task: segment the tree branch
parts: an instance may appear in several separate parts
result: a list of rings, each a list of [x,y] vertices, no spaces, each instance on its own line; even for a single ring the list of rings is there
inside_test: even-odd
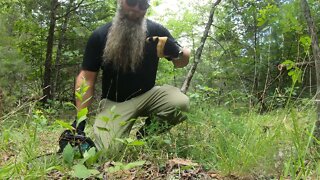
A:
[[[196,51],[194,63],[189,71],[181,89],[182,92],[185,93],[188,91],[190,84],[196,70],[198,63],[201,61],[201,57],[204,46],[209,33],[210,28],[213,22],[213,18],[216,8],[216,7],[221,1],[222,0],[217,0],[214,4],[213,2],[212,8],[211,8],[208,22],[206,25],[205,30],[201,39],[200,45]]]

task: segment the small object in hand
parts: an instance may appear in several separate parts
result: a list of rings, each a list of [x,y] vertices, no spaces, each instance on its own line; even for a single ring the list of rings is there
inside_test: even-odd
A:
[[[182,53],[182,51],[180,46],[178,43],[167,37],[162,37],[155,36],[151,37],[148,37],[146,41],[148,43],[152,43],[156,44],[157,52],[157,56],[160,58],[164,57],[172,59],[177,59]]]
[[[77,134],[74,133],[69,130],[65,130],[61,135],[59,139],[59,146],[60,148],[58,152],[59,153],[63,152],[64,148],[68,145],[68,143],[73,147],[75,147],[79,149],[81,155],[86,151],[88,151],[93,147],[97,148],[96,147],[93,141],[88,137],[87,138],[84,132],[77,132]]]

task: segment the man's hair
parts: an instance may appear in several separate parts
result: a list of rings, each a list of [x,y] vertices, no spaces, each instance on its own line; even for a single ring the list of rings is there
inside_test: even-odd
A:
[[[143,58],[144,53],[144,49],[146,37],[146,21],[144,17],[139,18],[135,21],[129,19],[125,16],[131,15],[126,13],[122,7],[121,3],[118,3],[118,6],[116,14],[113,20],[112,25],[107,36],[107,40],[103,55],[104,63],[111,64],[116,70],[120,70],[124,72],[131,71],[135,71],[140,64]]]

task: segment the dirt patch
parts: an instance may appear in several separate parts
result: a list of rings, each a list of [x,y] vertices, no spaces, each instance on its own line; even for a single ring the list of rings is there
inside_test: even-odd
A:
[[[5,165],[6,163],[15,158],[15,156],[12,152],[0,151],[1,156],[0,157],[0,167]]]
[[[39,142],[41,142],[41,146],[39,148],[40,152],[43,152],[40,154],[53,153],[57,152],[59,148],[58,143],[59,137],[61,133],[61,131],[53,131],[55,132],[49,131],[41,131],[41,132],[37,134],[39,134],[38,139],[39,137]]]

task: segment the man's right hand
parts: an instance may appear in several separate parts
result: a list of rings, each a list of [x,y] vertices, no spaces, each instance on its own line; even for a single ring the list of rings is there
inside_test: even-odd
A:
[[[94,87],[95,83],[98,73],[96,72],[89,71],[85,70],[81,70],[79,74],[76,79],[75,91],[84,83],[86,83],[87,86],[89,86],[88,90],[82,98],[82,100],[81,100],[77,98],[76,101],[76,106],[78,110],[80,110],[87,107],[91,104],[93,95],[94,95]]]
[[[62,152],[65,147],[69,142],[70,144],[70,145],[74,146],[76,145],[75,142],[71,142],[72,139],[74,139],[74,137],[78,136],[82,137],[80,136],[86,137],[86,135],[84,131],[86,123],[86,120],[83,121],[79,123],[78,127],[77,124],[77,119],[72,123],[72,128],[73,126],[74,130],[67,130],[63,131],[59,138],[59,148],[60,146],[59,152]]]

